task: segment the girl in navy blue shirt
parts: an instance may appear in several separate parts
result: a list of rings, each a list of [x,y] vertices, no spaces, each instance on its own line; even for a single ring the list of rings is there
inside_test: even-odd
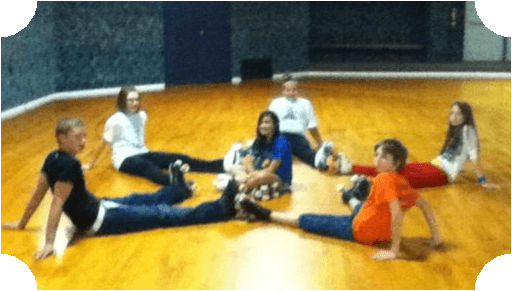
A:
[[[285,188],[289,188],[292,180],[292,158],[291,149],[288,141],[285,136],[280,135],[279,126],[279,120],[276,114],[270,111],[266,111],[260,114],[256,131],[257,136],[250,149],[249,153],[244,159],[243,164],[248,175],[245,185],[248,191],[261,185],[270,184],[277,182]]]

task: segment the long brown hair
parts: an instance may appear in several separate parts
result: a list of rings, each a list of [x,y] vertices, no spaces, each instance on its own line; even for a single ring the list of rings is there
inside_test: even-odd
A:
[[[450,120],[448,120],[448,129],[446,135],[445,141],[440,153],[444,152],[446,148],[450,147],[455,140],[455,134],[458,129],[462,128],[466,125],[472,127],[476,134],[477,138],[477,147],[479,152],[480,148],[478,134],[477,130],[472,106],[468,103],[464,101],[455,101],[450,108],[451,110],[454,106],[458,106],[463,116],[463,120],[462,123],[456,126],[451,125]]]
[[[262,147],[265,142],[266,138],[260,133],[259,127],[264,117],[269,116],[272,120],[274,128],[274,131],[271,137],[272,142],[273,141],[280,136],[280,132],[279,119],[275,113],[271,111],[265,111],[260,114],[260,115],[258,119],[256,130],[256,138],[252,146],[254,149],[258,149]]]
[[[122,87],[117,97],[117,106],[118,110],[126,113],[127,107],[127,97],[130,92],[137,92],[137,91],[134,86],[131,86],[127,87]],[[139,108],[140,110],[140,106],[139,104]]]

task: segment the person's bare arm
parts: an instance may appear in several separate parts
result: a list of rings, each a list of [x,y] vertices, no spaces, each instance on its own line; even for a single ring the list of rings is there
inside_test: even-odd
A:
[[[500,189],[500,186],[494,183],[487,181],[483,182],[483,183],[479,181],[481,186],[487,189],[496,190],[496,189]],[[479,161],[478,160],[474,162],[473,162],[475,170],[475,172],[477,176],[477,178],[484,177],[483,170],[482,172],[481,166]]]
[[[417,202],[417,206],[419,207],[423,214],[429,226],[430,231],[432,240],[431,244],[436,247],[442,245],[442,241],[439,232],[436,218],[429,204],[426,200],[421,197],[420,196]]]
[[[272,160],[270,164],[267,168],[263,169],[271,173],[275,174],[277,170],[281,164],[281,161],[279,160]]]
[[[249,174],[255,171],[253,163],[254,163],[254,158],[252,155],[248,155],[246,156],[245,156],[242,162],[243,165],[247,173]]]
[[[392,231],[391,244],[391,248],[388,250],[382,250],[373,255],[373,259],[378,260],[386,260],[395,259],[398,257],[401,239],[402,228],[403,218],[403,212],[400,204],[397,197],[389,202],[389,206],[391,214]]]
[[[57,228],[62,214],[64,204],[71,192],[73,184],[69,182],[56,182],[54,189],[54,193],[52,201],[48,218],[46,233],[46,237],[45,244],[42,249],[35,254],[35,258],[39,260],[46,258],[54,252],[54,245]]]

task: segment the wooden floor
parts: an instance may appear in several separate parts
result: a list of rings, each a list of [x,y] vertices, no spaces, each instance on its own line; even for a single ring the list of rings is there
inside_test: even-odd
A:
[[[404,260],[376,262],[369,259],[375,248],[277,225],[236,221],[206,225],[173,228],[116,236],[87,238],[64,250],[61,245],[66,239],[63,231],[58,232],[60,254],[43,261],[34,261],[33,254],[42,244],[51,195],[47,195],[41,207],[30,222],[27,231],[1,231],[1,253],[12,255],[25,262],[34,274],[39,289],[472,289],[483,266],[497,256],[511,252],[511,85],[510,81],[312,81],[301,82],[301,88],[313,101],[324,140],[331,140],[356,163],[372,163],[373,145],[384,137],[395,137],[403,141],[411,152],[409,161],[428,161],[437,155],[445,135],[450,104],[455,100],[467,100],[474,106],[481,144],[482,165],[489,179],[502,185],[499,191],[488,191],[480,188],[470,167],[464,174],[461,183],[422,191],[437,215],[446,247],[440,253],[427,247],[428,226],[416,208],[405,214],[403,251],[407,254]],[[273,95],[279,92],[279,86],[268,81],[252,81],[239,86],[224,84],[175,86],[161,93],[142,94],[148,113],[147,144],[151,149],[186,153],[192,156],[210,159],[222,157],[234,142],[253,139],[258,114],[266,108]],[[32,191],[45,156],[55,147],[54,126],[59,117],[79,116],[88,123],[89,145],[81,157],[82,162],[99,141],[105,120],[114,112],[115,98],[106,98],[55,103],[2,123],[1,222],[19,220]],[[296,161],[294,165],[293,194],[263,203],[275,210],[343,214],[349,214],[348,208],[341,204],[335,185],[349,182],[349,177],[326,176]],[[87,187],[98,196],[122,196],[134,191],[154,191],[159,187],[148,181],[116,172],[110,164],[110,158],[106,152],[96,168],[86,173]],[[182,205],[194,205],[220,196],[212,184],[215,174],[189,174],[199,185],[198,193]],[[60,229],[64,230],[70,222],[62,219]]]

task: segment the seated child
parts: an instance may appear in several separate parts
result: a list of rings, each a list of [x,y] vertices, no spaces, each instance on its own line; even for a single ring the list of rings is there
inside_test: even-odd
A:
[[[235,216],[234,199],[237,191],[235,181],[230,181],[220,198],[214,201],[205,202],[195,207],[179,207],[175,205],[190,197],[192,193],[191,185],[184,180],[181,162],[175,163],[171,167],[171,177],[168,176],[169,184],[156,192],[143,194],[135,193],[129,196],[116,198],[97,198],[86,189],[82,166],[76,155],[84,149],[86,140],[85,124],[79,119],[64,119],[59,122],[56,129],[56,136],[58,144],[58,149],[51,152],[47,157],[42,168],[36,188],[21,218],[18,222],[2,224],[3,229],[24,229],[50,188],[53,196],[48,219],[45,244],[43,248],[35,254],[35,259],[43,259],[54,253],[54,242],[59,221],[63,212],[70,218],[78,232],[88,235],[98,235],[119,234],[163,227],[169,227],[225,221]]]
[[[377,260],[396,259],[399,254],[399,249],[402,233],[402,224],[404,212],[412,207],[417,205],[422,211],[429,225],[432,239],[432,245],[437,246],[442,244],[437,225],[436,219],[428,203],[422,197],[418,191],[410,186],[407,180],[396,173],[406,164],[407,150],[398,140],[388,139],[380,142],[376,148],[374,164],[379,173],[375,179],[369,195],[365,203],[361,203],[356,197],[351,197],[348,202],[354,210],[352,215],[345,216],[341,215],[301,214],[297,215],[273,211],[261,206],[247,198],[242,199],[239,204],[244,210],[260,220],[267,221],[298,227],[305,230],[326,235],[333,236],[367,245],[374,245],[384,242],[391,242],[390,250],[381,250],[374,254],[373,258]]]

